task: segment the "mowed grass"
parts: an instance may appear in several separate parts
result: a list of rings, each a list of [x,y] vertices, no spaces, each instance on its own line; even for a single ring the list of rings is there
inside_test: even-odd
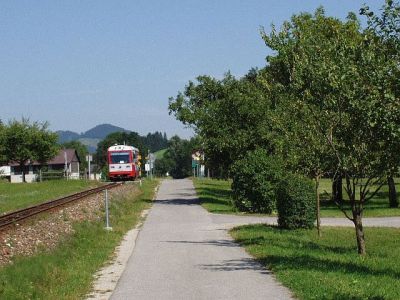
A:
[[[395,299],[400,299],[400,246],[400,229],[382,228],[365,228],[367,256],[358,256],[357,251],[354,228],[324,228],[323,235],[320,239],[315,230],[298,230],[290,231],[264,225],[250,225],[231,229],[231,235],[252,255],[275,274],[277,279],[290,289],[299,299],[351,299],[355,300],[368,299],[372,300]]]
[[[204,208],[213,213],[220,213],[237,214],[239,213],[232,204],[231,199],[232,195],[231,186],[231,180],[201,179],[193,179],[194,184],[198,195]],[[384,185],[374,198],[367,202],[364,212],[364,217],[377,217],[400,216],[400,208],[389,208],[388,191],[388,187]],[[321,207],[321,217],[344,217],[344,215],[335,204],[329,201],[331,192],[331,179],[322,179],[320,185]],[[400,199],[400,180],[396,178],[396,189]],[[346,200],[346,194],[343,189],[343,195]]]
[[[215,213],[229,213],[227,214],[237,213],[235,208],[231,202],[231,181],[224,180],[208,179],[200,179],[194,178],[193,181],[198,196],[201,202],[201,205],[210,212]]]
[[[82,299],[90,291],[93,279],[93,275],[100,267],[106,263],[111,256],[115,248],[120,242],[124,234],[139,222],[142,210],[150,207],[154,193],[154,189],[158,182],[156,180],[150,181],[144,180],[139,193],[126,195],[119,198],[113,198],[110,204],[110,223],[113,228],[112,232],[104,229],[104,220],[97,222],[88,222],[78,223],[74,225],[75,233],[71,236],[67,237],[54,251],[48,252],[44,250],[40,253],[32,257],[24,257],[16,258],[13,264],[0,268],[0,299]]]
[[[49,181],[33,183],[18,183],[13,184],[4,181],[0,181],[0,214],[13,211],[60,197],[97,186],[102,183],[94,181],[72,180],[52,180],[54,181]]]
[[[156,159],[161,159],[163,158],[165,153],[166,153],[168,149],[163,149],[156,151],[154,154]]]

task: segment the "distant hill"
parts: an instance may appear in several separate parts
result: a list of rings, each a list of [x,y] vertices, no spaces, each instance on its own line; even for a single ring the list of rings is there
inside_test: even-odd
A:
[[[123,128],[109,124],[102,124],[94,127],[81,134],[74,132],[66,130],[67,131],[57,131],[58,137],[59,137],[58,142],[61,144],[67,142],[78,140],[85,145],[90,153],[94,153],[96,151],[98,143],[108,136],[110,134],[116,132],[124,132],[128,133],[133,132]],[[152,152],[162,149],[168,148],[168,139],[165,132],[163,133],[157,131],[154,133],[149,133],[145,136],[140,136],[141,142]]]
[[[96,126],[81,134],[71,131],[66,130],[65,132],[61,130],[56,132],[58,135],[58,142],[61,143],[77,140],[79,141],[87,147],[88,151],[92,153],[96,151],[97,146],[98,142],[102,140],[111,133],[118,132],[130,132],[130,131],[120,127],[109,124],[102,124]]]
[[[68,131],[59,131],[55,132],[57,133],[59,138],[58,139],[59,143],[63,143],[68,142],[79,139],[81,135],[75,132],[70,131],[66,130]]]
[[[115,132],[125,132],[129,133],[130,131],[120,127],[109,124],[100,124],[102,125],[98,125],[82,134],[79,138],[86,138],[103,139],[108,135]]]

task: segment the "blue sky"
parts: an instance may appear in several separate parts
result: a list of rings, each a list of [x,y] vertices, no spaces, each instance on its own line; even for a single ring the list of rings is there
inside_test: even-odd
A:
[[[28,117],[33,121],[48,121],[52,130],[68,130],[83,132],[98,124],[109,123],[144,134],[156,131],[165,131],[170,138],[174,133],[187,138],[193,133],[168,114],[168,98],[184,88],[185,84],[197,76],[206,74],[220,78],[229,70],[232,74],[241,77],[252,67],[263,67],[268,50],[260,37],[259,30],[263,25],[268,32],[271,22],[278,26],[293,14],[306,11],[313,12],[318,6],[323,5],[327,14],[344,19],[349,11],[357,12],[364,2],[377,11],[384,1],[339,0],[333,1],[312,0],[306,1],[272,0],[188,1],[76,1],[68,0],[35,1],[1,0],[0,7],[0,118],[4,121],[14,118]]]

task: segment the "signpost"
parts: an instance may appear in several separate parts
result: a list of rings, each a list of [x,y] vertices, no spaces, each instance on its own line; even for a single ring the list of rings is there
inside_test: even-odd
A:
[[[204,163],[204,152],[200,150],[199,150],[192,152],[192,162],[193,176],[196,177],[204,177],[204,173],[205,167],[203,163]]]
[[[92,179],[91,178],[91,169],[90,171],[91,167],[92,156],[93,155],[90,154],[86,155],[86,160],[88,163],[88,180]]]

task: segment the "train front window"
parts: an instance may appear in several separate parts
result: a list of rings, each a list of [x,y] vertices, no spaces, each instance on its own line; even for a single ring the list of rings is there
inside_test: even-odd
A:
[[[110,154],[111,158],[111,164],[116,164],[129,163],[130,161],[130,157],[129,152],[114,152]]]

